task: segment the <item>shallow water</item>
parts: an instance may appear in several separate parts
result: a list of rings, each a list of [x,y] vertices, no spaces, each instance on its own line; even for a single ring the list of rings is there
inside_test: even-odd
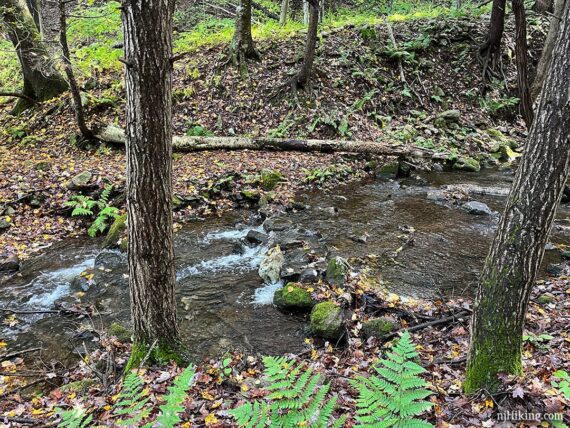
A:
[[[382,180],[348,184],[327,192],[315,191],[298,197],[310,207],[304,210],[282,214],[278,220],[304,233],[312,243],[326,247],[330,256],[338,254],[351,259],[356,270],[360,267],[359,258],[378,255],[378,268],[372,271],[387,287],[397,293],[422,297],[433,297],[439,295],[468,295],[474,290],[478,274],[488,250],[499,216],[474,216],[446,202],[435,200],[432,193],[442,188],[467,189],[473,199],[487,204],[494,210],[501,211],[512,177],[509,173],[486,171],[480,174],[438,173],[398,181]],[[189,225],[178,232],[175,239],[178,309],[182,337],[196,358],[217,355],[226,350],[238,348],[248,352],[274,354],[299,351],[307,332],[305,318],[279,312],[271,304],[273,294],[283,283],[264,284],[256,272],[266,247],[243,245],[243,239],[251,228],[262,232],[262,227],[251,220],[253,212],[238,212]],[[129,325],[129,305],[125,257],[116,252],[107,252],[105,258],[98,257],[100,241],[94,240],[70,240],[53,247],[46,254],[25,262],[20,273],[1,284],[0,307],[28,310],[49,309],[62,302],[69,304],[76,302],[95,304],[96,312],[91,318],[80,321],[42,314],[18,315],[18,325],[0,327],[1,338],[9,339],[10,348],[19,349],[40,346],[45,348],[44,358],[64,359],[84,341],[97,341],[97,336],[89,332],[116,321]],[[555,243],[569,243],[570,211],[561,206],[551,239]],[[72,279],[85,270],[94,267],[95,283],[85,293],[72,285]],[[560,262],[558,250],[547,251],[545,262]],[[414,241],[392,256],[411,235]]]

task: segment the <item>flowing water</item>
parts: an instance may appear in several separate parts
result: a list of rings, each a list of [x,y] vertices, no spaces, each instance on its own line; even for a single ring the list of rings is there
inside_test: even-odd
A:
[[[373,271],[387,287],[396,293],[428,298],[440,295],[470,295],[474,289],[478,274],[489,247],[498,219],[497,215],[486,216],[472,215],[439,197],[443,189],[460,195],[468,192],[472,199],[485,203],[493,210],[501,211],[512,177],[508,172],[486,171],[479,174],[432,173],[398,181],[380,180],[349,184],[330,191],[315,191],[297,197],[308,208],[281,214],[266,223],[266,228],[275,230],[270,236],[295,234],[321,250],[320,256],[341,255],[354,261],[356,270],[362,258],[381,260],[378,269]],[[283,283],[264,284],[256,271],[268,245],[246,245],[243,240],[249,230],[264,231],[252,212],[235,211],[224,216],[188,225],[175,235],[178,311],[182,336],[196,358],[217,355],[225,350],[236,348],[255,353],[273,354],[299,351],[308,332],[305,318],[279,312],[271,304],[273,294]],[[80,321],[50,314],[19,314],[15,325],[1,325],[0,334],[13,350],[41,346],[45,349],[44,358],[56,357],[63,360],[82,344],[98,341],[94,330],[110,325],[114,321],[129,325],[129,306],[125,255],[115,251],[100,252],[100,240],[69,240],[53,247],[43,255],[25,262],[17,275],[3,280],[0,307],[29,311],[53,309],[58,304],[91,303],[97,310],[91,318]],[[561,206],[551,238],[552,243],[570,243],[570,210]],[[96,283],[88,287],[76,278],[87,269]],[[558,250],[547,251],[545,262],[560,262]]]

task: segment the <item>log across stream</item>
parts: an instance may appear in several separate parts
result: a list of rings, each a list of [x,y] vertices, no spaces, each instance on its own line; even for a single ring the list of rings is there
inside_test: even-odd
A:
[[[238,348],[248,352],[270,354],[300,351],[308,332],[305,318],[280,312],[271,305],[272,294],[282,283],[264,284],[257,271],[261,258],[273,243],[289,243],[289,249],[285,251],[287,272],[293,277],[309,263],[295,242],[302,241],[319,257],[341,256],[354,259],[353,268],[358,271],[373,254],[380,262],[374,272],[387,288],[398,294],[429,298],[441,295],[468,295],[475,289],[478,273],[491,241],[499,215],[473,215],[442,197],[446,194],[469,195],[471,199],[485,204],[493,211],[501,211],[512,176],[507,172],[485,171],[479,174],[451,173],[432,173],[398,181],[380,180],[348,184],[329,191],[314,191],[297,197],[306,208],[272,217],[264,223],[252,211],[233,211],[220,218],[212,218],[188,224],[175,237],[178,287],[178,310],[182,336],[196,358],[217,355],[226,350]],[[0,307],[24,310],[51,310],[59,304],[93,304],[97,310],[93,315],[80,321],[48,313],[18,315],[19,324],[0,326],[1,336],[10,340],[10,351],[41,346],[45,349],[43,358],[55,357],[63,360],[85,344],[97,343],[97,335],[93,331],[117,322],[128,325],[129,311],[125,256],[117,251],[100,252],[100,240],[77,239],[59,243],[42,255],[25,262],[19,274],[2,280]],[[553,243],[570,243],[570,209],[561,206],[551,239]],[[251,229],[270,237],[270,243],[248,244],[244,238]],[[546,251],[546,263],[561,262],[558,250]],[[413,243],[398,251],[406,239],[413,236]],[[89,285],[86,280],[91,273],[94,283]]]

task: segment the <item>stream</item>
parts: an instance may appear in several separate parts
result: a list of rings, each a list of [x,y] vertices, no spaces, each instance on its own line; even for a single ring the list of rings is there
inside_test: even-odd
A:
[[[374,273],[388,289],[398,294],[425,298],[472,295],[498,221],[498,214],[475,215],[443,198],[443,194],[469,195],[470,199],[486,204],[492,211],[501,211],[513,176],[509,171],[485,170],[478,174],[454,173],[422,173],[414,177],[399,180],[377,179],[343,185],[328,191],[317,190],[298,195],[296,207],[263,221],[255,212],[236,211],[185,226],[175,236],[178,308],[181,336],[195,358],[216,356],[227,350],[238,349],[251,353],[278,354],[302,351],[304,339],[309,334],[304,316],[281,313],[272,304],[273,293],[287,280],[294,280],[312,268],[321,274],[329,257],[339,255],[348,259],[357,272],[362,266],[358,260],[377,258],[383,262]],[[0,337],[9,342],[10,351],[39,347],[43,347],[42,359],[65,360],[99,340],[95,330],[107,327],[114,321],[129,326],[129,304],[126,256],[115,250],[100,250],[101,239],[75,239],[58,243],[41,255],[24,262],[17,274],[0,280],[0,307],[25,311],[39,311],[77,304],[93,304],[97,311],[89,318],[81,320],[50,314],[19,314],[15,325],[1,324]],[[278,243],[286,258],[279,281],[273,284],[265,284],[258,274],[258,267],[266,251]],[[563,204],[559,209],[550,242],[557,244],[570,244],[570,209]],[[546,250],[542,276],[547,263],[561,263],[559,250]],[[261,238],[253,241],[253,234]]]

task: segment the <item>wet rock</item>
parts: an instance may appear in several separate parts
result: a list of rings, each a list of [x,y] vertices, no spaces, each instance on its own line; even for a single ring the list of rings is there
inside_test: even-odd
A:
[[[273,190],[276,186],[284,180],[284,176],[280,172],[270,169],[265,169],[261,171],[261,186],[264,190],[269,191]]]
[[[362,330],[365,338],[373,337],[382,338],[399,329],[399,324],[393,320],[389,318],[385,317],[381,317],[377,318],[373,318],[363,323]]]
[[[479,161],[469,157],[462,157],[457,160],[453,165],[453,169],[471,172],[479,172],[481,167]]]
[[[75,292],[88,291],[90,287],[90,285],[89,281],[86,277],[85,275],[78,275],[71,280],[70,285],[71,290]]]
[[[291,250],[284,253],[284,262],[281,271],[281,277],[286,280],[295,281],[299,279],[302,271],[306,268],[310,261],[307,251],[302,248],[298,248]]]
[[[325,207],[323,208],[319,207],[319,210],[329,216],[337,216],[338,214],[338,208],[334,207]]]
[[[9,229],[12,225],[11,218],[8,216],[4,216],[6,217],[0,217],[0,233],[1,233]]]
[[[565,250],[567,251],[562,251],[561,253],[561,257],[565,260],[570,260],[570,251],[569,251]]]
[[[309,208],[309,206],[303,203],[296,201],[292,201],[294,202],[289,203],[286,208],[287,211],[300,211],[305,210]]]
[[[118,251],[114,250],[103,250],[96,256],[95,261],[95,270],[100,270],[100,268],[114,270],[126,266],[126,255]]]
[[[89,184],[93,176],[93,174],[89,171],[83,171],[72,178],[67,184],[67,188],[70,190],[83,190],[89,187]]]
[[[434,163],[431,167],[433,172],[443,172],[444,169],[442,165],[438,163]]]
[[[274,305],[281,309],[295,311],[309,310],[317,303],[311,296],[310,292],[300,287],[294,283],[288,283],[287,285],[275,292],[273,300]]]
[[[282,250],[285,251],[290,251],[290,250],[302,248],[304,245],[304,241],[300,239],[298,239],[294,237],[287,237],[286,239],[280,240],[279,244]]]
[[[312,267],[308,267],[308,268],[303,269],[300,274],[298,280],[301,283],[315,283],[317,282],[319,278],[319,274],[317,270],[316,269]]]
[[[130,342],[132,334],[131,331],[119,323],[113,322],[109,328],[108,333],[111,337],[112,336],[116,337],[119,341],[124,342]]]
[[[460,111],[455,109],[451,109],[453,110],[448,110],[443,112],[438,115],[438,117],[444,120],[445,122],[450,123],[455,123],[459,122],[460,116]]]
[[[355,242],[360,243],[365,243],[367,242],[368,234],[366,233],[362,233],[364,234],[354,235],[350,235],[349,238]]]
[[[443,202],[447,200],[445,193],[441,190],[431,190],[427,192],[426,197],[429,201],[430,200],[438,202]]]
[[[20,263],[19,259],[16,255],[12,255],[4,256],[0,255],[0,272],[14,272],[19,270],[20,268]]]
[[[275,246],[268,251],[263,258],[260,264],[258,271],[259,276],[265,281],[269,283],[275,283],[279,280],[281,271],[285,260],[282,252],[279,246]]]
[[[124,214],[117,217],[112,224],[108,232],[104,242],[104,248],[115,248],[120,246],[120,242],[127,227],[127,214]]]
[[[338,286],[344,286],[349,270],[349,266],[347,261],[341,257],[338,256],[328,261],[325,277],[327,281],[331,284]]]
[[[461,208],[468,213],[474,215],[493,215],[494,213],[486,204],[476,201],[471,201],[463,204]]]
[[[292,227],[292,222],[284,217],[270,217],[265,220],[263,224],[263,228],[268,232],[275,231],[283,231]]]
[[[317,336],[330,340],[337,341],[341,339],[344,333],[344,314],[342,309],[334,304],[333,302],[328,301],[316,304],[310,313],[310,327],[312,332]]]
[[[559,264],[549,264],[546,269],[547,273],[553,276],[560,276],[563,272],[563,266]]]
[[[397,176],[399,169],[399,162],[395,161],[394,162],[388,163],[385,164],[378,168],[374,171],[375,176],[380,177],[390,178],[394,178]]]
[[[256,230],[251,229],[247,234],[245,238],[247,242],[256,245],[262,244],[267,242],[269,237],[265,234]]]

